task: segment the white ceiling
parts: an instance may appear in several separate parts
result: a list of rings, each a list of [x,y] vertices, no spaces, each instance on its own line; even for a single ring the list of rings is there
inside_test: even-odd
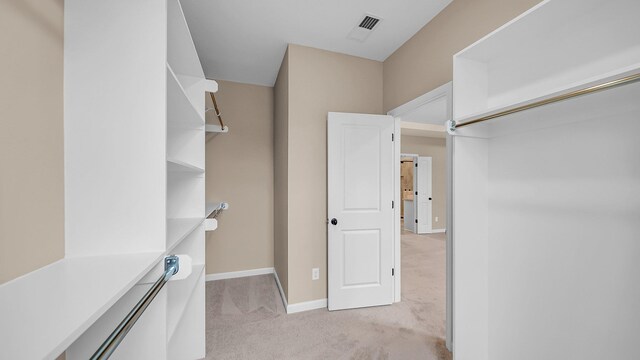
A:
[[[293,43],[376,60],[383,61],[449,4],[452,0],[219,0],[182,0],[183,9],[204,69],[205,74],[208,78],[271,86],[274,84],[287,44]],[[357,25],[366,13],[383,18],[365,42],[360,42],[347,38],[352,29]]]

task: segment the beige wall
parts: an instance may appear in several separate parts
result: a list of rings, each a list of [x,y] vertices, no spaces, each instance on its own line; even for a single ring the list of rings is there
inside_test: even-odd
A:
[[[297,45],[290,45],[288,51],[289,87],[288,180],[288,255],[288,302],[294,303],[327,298],[327,230],[326,226],[327,212],[326,132],[328,111],[382,114],[382,63],[375,61]],[[311,272],[314,267],[320,268],[320,280],[311,281]]]
[[[217,102],[225,123],[230,129],[228,133],[218,135],[206,143],[206,201],[224,200],[230,204],[230,208],[218,216],[219,225],[217,230],[206,234],[206,266],[207,274],[273,267],[273,185],[273,88],[262,86],[241,84],[219,80],[219,91],[216,95]],[[207,115],[207,122],[217,124],[214,114],[211,110]],[[211,106],[210,99],[207,107]]]
[[[432,192],[433,196],[432,209],[432,229],[446,229],[446,139],[403,135],[401,138],[401,153],[413,154],[417,154],[421,156],[428,156],[432,157]],[[438,221],[436,223],[436,217],[438,217]]]
[[[43,0],[13,1],[0,1],[0,67],[2,71],[2,79],[0,83],[0,186],[0,284],[64,257],[64,186],[63,115],[63,0]]]
[[[274,130],[273,134],[274,144],[274,253],[274,268],[285,294],[288,298],[288,166],[289,100],[289,72],[288,61],[289,53],[287,49],[274,88],[275,103],[274,110]]]
[[[456,53],[530,8],[541,0],[455,0],[409,40],[384,61],[384,110],[388,111],[436,88],[452,80],[452,56]]]

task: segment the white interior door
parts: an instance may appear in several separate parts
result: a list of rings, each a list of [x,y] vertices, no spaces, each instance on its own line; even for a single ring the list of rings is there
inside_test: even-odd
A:
[[[430,233],[432,230],[432,157],[417,157],[417,167],[415,167],[414,177],[415,181],[414,203],[416,207],[417,233],[420,234]]]
[[[391,304],[393,300],[393,207],[394,145],[393,141],[394,121],[391,116],[342,113],[329,113],[328,120],[328,309],[334,310]]]

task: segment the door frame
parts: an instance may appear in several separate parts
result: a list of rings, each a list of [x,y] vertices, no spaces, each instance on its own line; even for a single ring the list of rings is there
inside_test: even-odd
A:
[[[453,333],[453,303],[454,299],[453,266],[455,255],[453,251],[453,211],[452,207],[453,191],[451,184],[452,175],[453,147],[453,142],[443,123],[446,135],[446,151],[447,155],[446,168],[447,181],[446,194],[446,211],[447,215],[446,228],[446,347],[452,352],[454,342]],[[446,97],[447,104],[446,109],[446,121],[452,120],[453,108],[452,81],[441,86],[387,112],[387,115],[393,116],[395,124],[394,132],[397,139],[394,144],[395,160],[394,175],[395,203],[399,204],[401,200],[400,187],[401,136],[402,122],[402,117],[412,113],[422,106]],[[401,302],[401,278],[402,274],[401,263],[401,232],[399,207],[395,207],[394,217],[394,265],[396,273],[394,280],[394,302]],[[417,124],[424,129],[434,125],[424,124]]]

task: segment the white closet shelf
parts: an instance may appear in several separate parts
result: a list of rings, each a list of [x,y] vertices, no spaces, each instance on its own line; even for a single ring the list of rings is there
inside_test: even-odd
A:
[[[205,264],[196,264],[192,266],[192,271],[188,278],[179,281],[168,283],[169,302],[175,307],[170,309],[168,313],[167,326],[167,338],[169,341],[172,337],[185,312],[187,305],[198,283],[198,280],[203,276],[205,269]]]
[[[196,79],[192,82],[187,81],[194,78],[187,76],[178,77],[173,71],[170,65],[167,63],[167,76],[168,120],[169,126],[176,127],[199,127],[203,126],[205,122],[204,118],[197,109],[197,107],[193,102],[184,86],[186,84],[191,88],[199,88],[198,82],[202,80]],[[202,89],[202,96],[204,96],[204,86]]]
[[[205,126],[205,130],[207,134],[208,135],[212,134],[213,136],[217,135],[221,133],[228,133],[229,129],[229,127],[225,125],[224,129],[219,125],[210,124],[206,124]]]
[[[456,119],[485,112],[543,96],[612,75],[637,66],[640,61],[640,43],[637,38],[640,27],[635,15],[640,11],[640,2],[633,0],[610,2],[599,0],[571,0],[561,1],[545,0],[470,46],[454,55],[454,96],[457,104],[454,111]]]
[[[179,74],[188,74],[195,77],[205,78],[202,68],[191,34],[182,9],[179,3],[175,2],[167,2],[168,13],[173,16],[168,16],[167,21],[167,61]]]
[[[210,219],[206,218],[204,222],[205,227],[205,231],[211,231],[216,230],[218,226],[218,222],[217,219]]]
[[[3,358],[14,359],[33,359],[54,358],[65,350],[144,276],[155,265],[163,258],[163,252],[67,258],[56,262],[0,286],[0,298],[2,302],[0,313],[4,328],[2,346]]]
[[[200,173],[204,173],[204,169],[200,167],[186,162],[178,159],[171,158],[167,158],[167,171],[172,172],[185,172]]]
[[[203,218],[179,218],[175,219],[167,219],[167,252],[172,251],[176,247],[192,232],[203,222]]]

